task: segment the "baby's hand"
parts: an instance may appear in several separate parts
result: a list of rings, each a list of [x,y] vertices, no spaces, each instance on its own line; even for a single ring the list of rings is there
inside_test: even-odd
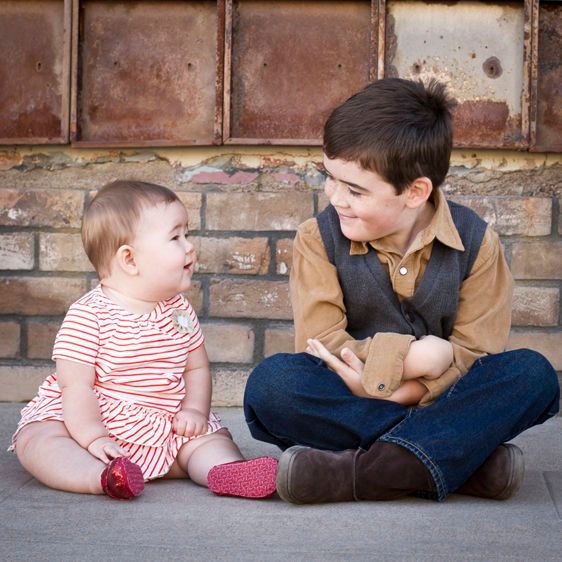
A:
[[[190,408],[181,409],[174,417],[173,422],[173,430],[178,435],[186,437],[196,437],[207,433],[208,429],[208,418],[204,414],[197,410]]]
[[[127,457],[130,454],[126,450],[118,446],[117,443],[107,436],[103,436],[93,441],[87,448],[88,452],[92,455],[106,464],[108,464],[112,459],[123,456]]]

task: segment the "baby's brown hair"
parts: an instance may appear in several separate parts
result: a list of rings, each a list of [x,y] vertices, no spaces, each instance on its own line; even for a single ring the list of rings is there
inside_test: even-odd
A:
[[[178,196],[171,190],[163,186],[146,182],[126,180],[119,180],[104,185],[87,207],[83,217],[81,230],[83,246],[100,279],[109,274],[111,260],[121,245],[132,243],[134,238],[137,225],[143,209],[147,207],[152,207],[160,203],[169,204],[179,200]]]

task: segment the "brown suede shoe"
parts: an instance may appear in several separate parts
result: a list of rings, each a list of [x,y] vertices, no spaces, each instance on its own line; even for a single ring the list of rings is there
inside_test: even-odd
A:
[[[512,444],[502,444],[494,451],[478,469],[455,493],[499,500],[504,500],[513,496],[521,486],[525,470],[523,453],[520,448]]]
[[[346,450],[337,452],[320,450],[302,446],[293,446],[283,452],[280,458],[277,473],[277,492],[282,499],[287,502],[297,504],[354,501],[353,485],[356,450]]]

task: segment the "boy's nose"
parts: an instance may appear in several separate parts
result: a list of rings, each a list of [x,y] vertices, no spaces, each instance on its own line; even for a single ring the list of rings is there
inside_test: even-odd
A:
[[[325,192],[332,206],[342,208],[348,206],[346,197],[345,196],[345,187],[340,184],[336,181],[329,179],[325,186]]]

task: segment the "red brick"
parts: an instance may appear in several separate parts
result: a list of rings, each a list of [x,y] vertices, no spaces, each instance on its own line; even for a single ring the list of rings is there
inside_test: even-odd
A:
[[[27,329],[27,357],[33,359],[50,359],[52,355],[53,347],[56,335],[60,327],[61,322],[55,321],[40,322],[36,321],[29,321]]]
[[[242,406],[243,402],[244,391],[249,373],[249,369],[244,369],[216,368],[212,370],[213,374],[213,390],[212,405],[215,407],[238,407]]]
[[[207,198],[206,225],[209,230],[247,230],[251,231],[274,230],[295,230],[298,225],[313,214],[312,194],[300,192],[286,193],[244,193],[208,193]]]
[[[292,315],[287,282],[269,281],[252,281],[223,280],[212,282],[210,288],[210,312],[212,316],[225,317],[240,317],[278,319],[290,319]]]
[[[294,353],[295,350],[294,345],[294,338],[295,336],[293,328],[285,327],[280,327],[278,328],[270,328],[265,330],[264,356],[267,357],[277,353]]]
[[[476,212],[501,235],[544,236],[551,234],[552,198],[539,197],[471,195],[472,196],[452,196],[448,198],[470,208]]]
[[[251,326],[231,323],[204,323],[202,326],[206,341],[205,343],[210,362],[239,363],[251,363],[253,359],[255,336]]]
[[[283,275],[288,275],[292,267],[292,261],[293,239],[283,239],[276,242],[276,252],[275,256],[276,262],[276,273]]]
[[[34,277],[21,277],[17,278],[0,278],[0,314],[48,315],[61,315],[65,314],[69,306],[87,291],[87,280],[55,277],[40,278]]]
[[[25,366],[0,366],[0,401],[11,402],[21,402],[28,401],[36,395],[39,386],[47,376],[54,371],[54,365],[49,366],[45,365],[27,365]]]
[[[39,268],[44,271],[93,271],[93,267],[87,257],[83,248],[80,234],[60,233],[40,233],[40,245]]]
[[[197,314],[199,314],[203,307],[203,291],[201,282],[197,280],[193,280],[191,287],[185,294],[185,296]]]
[[[190,231],[196,231],[201,229],[201,217],[202,195],[201,193],[182,192],[175,192],[185,206],[188,212],[188,227]]]
[[[514,291],[513,306],[512,325],[525,326],[553,326],[558,325],[559,313],[560,294],[558,288],[545,287],[517,286]]]
[[[80,226],[84,203],[84,193],[79,191],[65,190],[57,190],[47,191],[35,190],[23,191],[3,188],[0,192],[0,225],[11,226],[31,226],[70,227],[79,228]]]
[[[197,253],[197,262],[196,271],[202,273],[219,273],[253,275],[265,275],[268,271],[270,260],[270,253],[267,238],[243,238],[239,237],[221,238],[194,237],[190,240],[195,244]]]
[[[2,321],[0,324],[0,358],[14,358],[19,355],[20,347],[21,328],[19,323],[12,321]]]
[[[515,242],[512,247],[511,271],[516,279],[562,279],[562,242]]]
[[[0,267],[4,270],[31,270],[34,266],[34,241],[33,234],[28,232],[16,232],[12,233],[6,233],[0,234]]]
[[[540,331],[528,331],[521,332],[519,331],[511,333],[507,347],[510,351],[512,349],[527,348],[532,349],[541,353],[551,362],[555,370],[562,371],[562,331],[547,333]]]

